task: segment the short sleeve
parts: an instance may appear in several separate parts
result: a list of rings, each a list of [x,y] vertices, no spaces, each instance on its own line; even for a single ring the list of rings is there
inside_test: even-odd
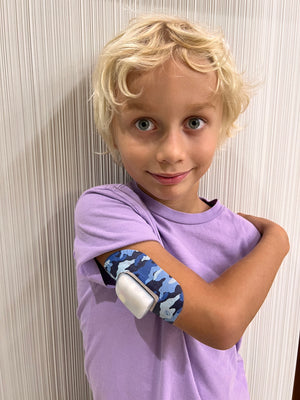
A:
[[[86,276],[99,275],[99,270],[95,263],[90,263],[94,258],[104,253],[138,242],[152,240],[161,242],[155,221],[146,207],[137,195],[128,187],[124,185],[105,185],[107,186],[93,188],[84,193],[78,200],[75,210],[75,229],[74,256],[79,273]]]

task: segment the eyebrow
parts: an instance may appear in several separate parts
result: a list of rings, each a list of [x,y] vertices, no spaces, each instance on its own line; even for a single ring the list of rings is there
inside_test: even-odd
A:
[[[191,104],[190,107],[192,109],[199,110],[207,108],[211,108],[216,109],[216,107],[213,103],[209,102],[204,102],[206,103],[201,103]]]
[[[124,110],[132,110],[149,111],[149,108],[151,111],[151,105],[144,105],[139,102],[135,101],[128,101],[124,106]],[[193,110],[200,110],[208,108],[211,108],[216,109],[216,106],[210,102],[204,102],[206,103],[202,103],[188,104],[187,107],[188,109]]]
[[[124,105],[124,110],[133,110],[131,109],[140,110],[145,110],[149,108],[147,106],[143,106],[140,102],[132,101],[126,101],[126,103]]]

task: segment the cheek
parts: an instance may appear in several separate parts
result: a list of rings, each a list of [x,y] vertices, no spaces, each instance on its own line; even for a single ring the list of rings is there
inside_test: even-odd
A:
[[[121,136],[123,137],[119,137],[118,148],[124,160],[131,160],[134,162],[141,162],[147,158],[151,152],[151,146],[143,141],[138,140],[130,135],[125,134]]]
[[[121,157],[122,162],[124,166],[127,170],[133,170],[138,168],[142,165],[145,160],[145,153],[138,147],[128,144],[125,149],[122,145],[119,149],[119,150]]]
[[[200,165],[201,164],[206,164],[211,162],[214,156],[217,146],[217,141],[213,139],[200,144],[198,146],[194,146],[193,151],[194,159],[198,161]]]

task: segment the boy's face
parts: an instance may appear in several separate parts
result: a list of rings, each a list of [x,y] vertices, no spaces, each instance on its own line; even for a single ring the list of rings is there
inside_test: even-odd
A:
[[[128,85],[131,92],[141,94],[137,99],[127,99],[127,103],[119,108],[119,113],[115,115],[113,122],[114,138],[115,144],[120,153],[123,164],[129,174],[143,191],[167,206],[182,212],[201,212],[207,208],[198,196],[198,187],[200,179],[208,169],[212,161],[217,145],[222,122],[222,105],[220,100],[212,95],[217,83],[215,72],[203,73],[196,72],[181,63],[170,60],[160,67],[145,73],[134,73],[130,76]],[[125,99],[120,95],[121,100]]]

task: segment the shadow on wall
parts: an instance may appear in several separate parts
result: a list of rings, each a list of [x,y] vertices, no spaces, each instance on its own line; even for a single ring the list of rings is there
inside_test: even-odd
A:
[[[85,78],[66,96],[45,127],[35,133],[35,138],[13,162],[6,172],[6,180],[9,193],[7,199],[14,216],[11,222],[13,239],[18,248],[13,248],[7,236],[7,246],[12,248],[11,264],[15,267],[9,271],[9,282],[11,289],[4,294],[5,304],[4,320],[5,324],[2,345],[10,364],[5,366],[2,376],[4,398],[80,400],[92,399],[84,373],[82,341],[76,314],[77,303],[75,270],[73,256],[74,225],[73,218],[76,202],[81,192],[93,185],[125,181],[125,175],[122,169],[116,166],[108,156],[96,156],[93,151],[101,151],[101,145],[93,126],[90,99],[90,87],[89,78]],[[20,183],[13,186],[9,183],[18,176]],[[106,172],[109,167],[112,173]]]

